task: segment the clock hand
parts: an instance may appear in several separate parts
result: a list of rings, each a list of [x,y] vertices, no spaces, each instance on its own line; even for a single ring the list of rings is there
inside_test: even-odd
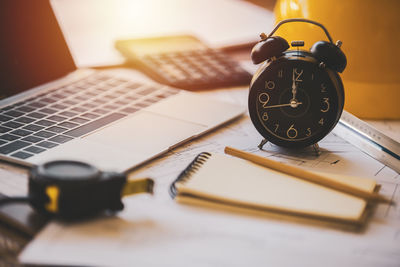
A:
[[[292,101],[297,99],[296,98],[297,89],[295,75],[294,71],[293,70],[292,81],[293,81],[292,84],[292,99],[291,99]]]
[[[263,107],[266,108],[272,108],[281,107],[290,106],[294,108],[301,104],[302,104],[302,102],[298,102],[294,100],[292,100],[291,103],[283,104],[274,105],[268,106]]]

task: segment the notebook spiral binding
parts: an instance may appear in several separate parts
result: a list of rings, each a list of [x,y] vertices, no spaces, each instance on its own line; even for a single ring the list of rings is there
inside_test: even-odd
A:
[[[175,198],[176,194],[177,194],[175,184],[178,182],[184,182],[188,180],[194,173],[198,171],[200,167],[204,164],[211,155],[212,154],[207,152],[203,152],[199,154],[195,157],[195,158],[179,175],[175,181],[171,184],[169,192],[172,198]]]

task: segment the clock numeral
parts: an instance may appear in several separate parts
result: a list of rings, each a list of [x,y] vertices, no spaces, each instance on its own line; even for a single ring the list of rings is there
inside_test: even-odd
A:
[[[283,77],[283,70],[282,69],[278,71],[278,77],[281,78]]]
[[[330,107],[329,100],[329,98],[323,98],[323,103],[325,106],[325,108],[320,109],[320,111],[325,113],[325,112],[329,111]]]
[[[300,82],[303,80],[301,79],[300,78],[300,77],[303,73],[303,69],[297,70],[299,69],[295,68],[293,70],[293,81]]]
[[[275,123],[277,124],[274,124],[275,128],[274,132],[276,133],[279,127],[279,124]]]
[[[325,85],[325,84],[322,83],[321,86],[321,92],[324,93],[328,91],[325,89],[327,89]]]
[[[324,119],[322,118],[317,122],[321,125],[325,124],[324,123]]]
[[[293,139],[297,137],[298,133],[298,131],[294,128],[294,124],[292,124],[289,128],[286,133],[289,138]]]
[[[269,118],[267,112],[264,112],[262,117],[263,121],[267,121]]]
[[[266,81],[265,86],[265,88],[271,90],[275,88],[275,84],[274,81]]]
[[[307,131],[306,136],[311,136],[312,133],[310,128],[307,128]]]
[[[259,102],[262,104],[263,108],[266,108],[268,101],[269,103],[270,98],[268,94],[266,93],[261,93],[259,96]]]

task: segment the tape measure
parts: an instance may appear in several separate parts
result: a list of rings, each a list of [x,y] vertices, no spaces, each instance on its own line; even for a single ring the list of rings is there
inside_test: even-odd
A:
[[[52,161],[32,168],[29,175],[28,198],[31,205],[38,211],[66,219],[75,219],[94,215],[106,211],[114,212],[122,210],[124,206],[121,200],[123,196],[139,193],[153,193],[153,189],[154,181],[148,178],[136,180],[127,179],[125,174],[113,172],[102,172],[93,166],[82,162],[74,161]]]
[[[333,132],[337,135],[363,151],[377,160],[391,168],[398,173],[400,173],[400,144],[391,138],[385,135],[367,123],[359,119],[348,112],[343,111],[339,122],[334,129]]]

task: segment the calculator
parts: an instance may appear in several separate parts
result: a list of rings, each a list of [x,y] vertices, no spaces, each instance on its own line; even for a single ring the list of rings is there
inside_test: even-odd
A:
[[[220,50],[216,49],[210,48],[194,36],[188,35],[180,35],[178,36],[171,36],[148,38],[124,40],[116,41],[115,46],[122,54],[126,58],[129,65],[141,70],[150,77],[161,83],[175,87],[188,90],[197,90],[244,85],[248,85],[251,79],[251,75],[239,65],[239,63],[231,58]]]

